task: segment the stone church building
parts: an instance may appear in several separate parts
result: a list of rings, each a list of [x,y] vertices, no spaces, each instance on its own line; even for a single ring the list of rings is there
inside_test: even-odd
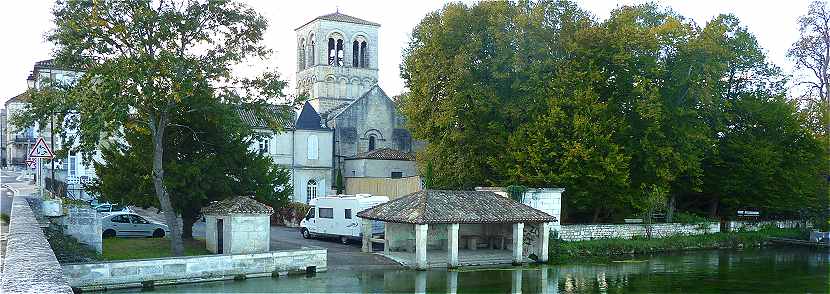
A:
[[[409,132],[404,128],[405,120],[397,110],[393,101],[378,85],[378,23],[335,12],[315,18],[295,30],[297,41],[297,71],[296,94],[306,95],[308,99],[295,122],[286,125],[286,132],[272,137],[264,142],[255,143],[263,146],[251,146],[270,153],[276,162],[291,169],[294,189],[294,201],[305,202],[315,197],[333,194],[337,170],[342,170],[344,178],[358,173],[344,170],[346,160],[356,158],[373,150],[387,149],[406,154],[413,152],[413,141]],[[389,161],[388,165],[381,164],[377,173],[389,178],[398,177],[403,171],[413,171],[416,163],[412,160],[402,162],[411,166],[401,167],[401,161]]]

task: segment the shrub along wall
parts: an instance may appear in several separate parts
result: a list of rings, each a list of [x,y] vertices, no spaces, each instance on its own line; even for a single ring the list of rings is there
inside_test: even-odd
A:
[[[281,225],[289,227],[298,227],[301,221],[304,217],[310,208],[310,206],[306,204],[297,202],[290,202],[285,206],[280,208],[276,208],[274,213],[271,217],[271,223],[275,225]]]
[[[621,255],[644,254],[663,252],[702,249],[757,247],[763,246],[768,243],[767,239],[771,237],[806,239],[807,235],[806,230],[796,229],[765,228],[757,231],[747,232],[733,232],[686,236],[677,235],[656,239],[637,238],[633,239],[604,239],[569,242],[560,240],[553,233],[549,249],[551,263],[557,263],[580,258],[608,258]]]

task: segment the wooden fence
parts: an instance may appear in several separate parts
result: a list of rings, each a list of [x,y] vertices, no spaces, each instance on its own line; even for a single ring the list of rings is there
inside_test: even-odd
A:
[[[419,176],[414,176],[399,179],[383,178],[346,178],[346,194],[369,194],[381,196],[388,196],[391,200],[421,190],[421,182]]]

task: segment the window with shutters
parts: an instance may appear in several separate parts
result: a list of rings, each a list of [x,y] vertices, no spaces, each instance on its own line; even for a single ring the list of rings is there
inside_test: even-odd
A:
[[[310,135],[307,140],[307,159],[311,160],[315,160],[318,159],[318,139],[316,135]]]

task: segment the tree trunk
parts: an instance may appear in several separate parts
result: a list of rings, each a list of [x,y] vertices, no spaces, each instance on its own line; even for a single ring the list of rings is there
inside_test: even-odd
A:
[[[192,227],[200,218],[199,210],[201,206],[199,202],[195,201],[188,204],[184,204],[181,208],[182,228],[182,239],[193,239]]]
[[[710,203],[709,213],[709,217],[713,217],[713,218],[718,216],[718,210],[719,202],[719,198],[715,197],[717,198],[713,198]]]
[[[182,256],[184,252],[181,230],[178,223],[176,213],[172,205],[171,200],[163,184],[164,177],[163,162],[163,153],[164,133],[167,119],[166,114],[162,114],[158,121],[153,121],[151,128],[154,148],[153,155],[153,182],[156,195],[158,198],[166,222],[171,232],[170,236],[171,246],[171,254],[174,256]]]
[[[671,223],[673,220],[673,216],[675,209],[676,195],[672,194],[669,199],[667,205],[665,220],[666,223]]]
[[[597,223],[599,218],[600,208],[601,207],[597,207],[599,206],[595,207],[592,220],[592,223]]]
[[[192,227],[198,219],[198,217],[194,216],[189,216],[187,217],[183,216],[182,219],[183,226],[182,229],[182,239],[193,239]]]

